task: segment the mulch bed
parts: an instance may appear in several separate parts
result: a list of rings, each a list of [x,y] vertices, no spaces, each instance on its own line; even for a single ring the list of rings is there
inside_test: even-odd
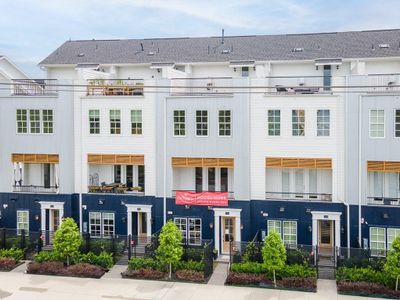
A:
[[[353,295],[356,296],[376,297],[396,299],[400,299],[400,291],[396,291],[388,287],[381,284],[368,282],[359,282],[341,281],[337,281],[337,289],[339,294]]]
[[[16,262],[15,259],[11,258],[0,258],[0,271],[3,272],[8,272],[24,263],[22,262]]]
[[[98,266],[85,263],[67,266],[66,266],[61,262],[42,262],[44,263],[30,262],[27,267],[27,273],[30,274],[48,275],[65,276],[73,277],[94,278],[101,278],[106,272],[106,270]]]
[[[186,282],[205,283],[206,281],[203,274],[205,273],[191,270],[179,270],[173,274],[171,279],[168,278],[168,274],[164,272],[157,270],[151,269],[131,270],[127,269],[127,270],[121,273],[122,278],[137,279],[157,280],[170,281],[181,281]]]
[[[238,272],[230,272],[226,280],[225,284],[228,285],[247,286],[267,288],[275,288],[272,281],[263,274],[240,273]],[[277,281],[277,288],[282,289],[302,291],[312,292],[316,292],[317,286],[317,278],[303,278],[293,277],[291,278],[285,278]]]

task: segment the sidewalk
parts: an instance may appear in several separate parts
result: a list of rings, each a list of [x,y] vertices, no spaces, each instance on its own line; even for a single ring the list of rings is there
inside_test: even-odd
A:
[[[23,267],[14,272],[0,272],[0,299],[12,300],[16,299],[43,300],[72,300],[112,299],[123,300],[148,300],[152,299],[181,300],[241,300],[286,300],[290,299],[303,300],[314,300],[318,299],[327,300],[351,300],[366,300],[370,298],[337,295],[335,282],[330,280],[318,280],[318,293],[310,293],[257,288],[236,287],[208,284],[209,285],[199,284],[164,282],[156,281],[123,279],[119,277],[120,266],[112,269],[110,273],[98,279],[74,278],[23,274]]]

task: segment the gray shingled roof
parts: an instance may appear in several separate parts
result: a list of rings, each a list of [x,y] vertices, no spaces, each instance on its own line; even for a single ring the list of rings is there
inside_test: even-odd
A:
[[[177,63],[196,62],[225,62],[235,60],[298,60],[328,58],[358,58],[381,57],[400,57],[400,29],[388,30],[360,31],[329,33],[301,34],[275,35],[245,36],[228,36],[224,38],[224,44],[221,43],[221,37],[179,38],[144,39],[110,40],[89,40],[67,41],[41,62],[40,65],[53,64],[75,64],[90,63],[103,64],[173,62]],[[389,44],[390,48],[380,48],[378,44]],[[295,52],[293,48],[303,48],[303,51]]]

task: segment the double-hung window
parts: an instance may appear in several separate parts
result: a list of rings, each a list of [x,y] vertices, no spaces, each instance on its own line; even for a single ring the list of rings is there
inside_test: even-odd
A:
[[[305,134],[305,111],[303,110],[292,110],[292,135],[295,136],[304,136]]]
[[[119,110],[110,110],[110,134],[121,134],[121,111]]]
[[[395,112],[395,137],[400,137],[400,109],[396,109]]]
[[[385,135],[384,130],[385,128],[384,123],[385,121],[384,110],[380,110],[375,109],[371,110],[370,109],[369,118],[369,132],[370,138],[383,138]]]
[[[52,134],[53,132],[53,110],[43,110],[42,113],[43,131],[44,134]]]
[[[174,110],[173,115],[174,137],[175,136],[185,136],[186,132],[185,131],[185,111],[183,110]]]
[[[115,217],[114,213],[104,212],[90,212],[89,215],[89,231],[91,236],[94,237],[110,237],[114,235],[115,229]]]
[[[131,110],[131,133],[134,135],[141,135],[142,133],[142,110]]]
[[[268,235],[271,232],[275,232],[281,235],[281,221],[277,220],[268,220]]]
[[[27,110],[25,109],[17,109],[16,113],[17,129],[17,133],[28,133],[28,123]]]
[[[282,221],[278,220],[268,220],[267,227],[268,225],[268,234],[271,232],[275,232],[279,234],[284,244],[289,245],[296,245],[297,243],[297,221],[285,220]]]
[[[317,136],[329,136],[330,134],[330,110],[317,110]]]
[[[219,110],[218,114],[219,128],[219,136],[231,136],[231,111],[229,110]]]
[[[208,111],[206,110],[197,110],[196,113],[196,136],[207,136],[208,134]]]
[[[268,110],[268,135],[271,136],[280,136],[281,124],[280,114],[280,110]]]
[[[392,244],[396,237],[400,236],[400,228],[387,228],[387,248],[388,250],[392,250]]]
[[[17,213],[17,234],[20,235],[21,235],[23,229],[24,231],[26,236],[27,235],[29,234],[29,211],[25,210],[18,210]]]
[[[29,110],[30,128],[30,133],[35,134],[39,134],[41,133],[40,114],[40,110],[36,109],[31,109],[33,110]]]
[[[384,255],[386,248],[386,230],[385,228],[377,227],[371,227],[370,230],[370,244],[371,254],[374,255]]]
[[[100,134],[100,111],[98,110],[89,110],[89,129],[90,134]]]
[[[182,235],[183,240],[186,241],[187,237],[187,218],[178,218],[180,217],[174,219],[174,221],[175,223]]]

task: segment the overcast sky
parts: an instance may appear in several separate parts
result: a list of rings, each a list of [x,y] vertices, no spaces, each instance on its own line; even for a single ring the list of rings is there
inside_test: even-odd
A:
[[[219,36],[223,27],[226,35],[243,35],[358,30],[400,28],[400,0],[394,0],[319,0],[296,1],[292,0],[200,0],[196,1],[188,0],[0,0],[0,55],[8,56],[30,75],[36,77],[43,76],[37,64],[66,40],[71,39],[94,39],[167,37],[188,36]]]

